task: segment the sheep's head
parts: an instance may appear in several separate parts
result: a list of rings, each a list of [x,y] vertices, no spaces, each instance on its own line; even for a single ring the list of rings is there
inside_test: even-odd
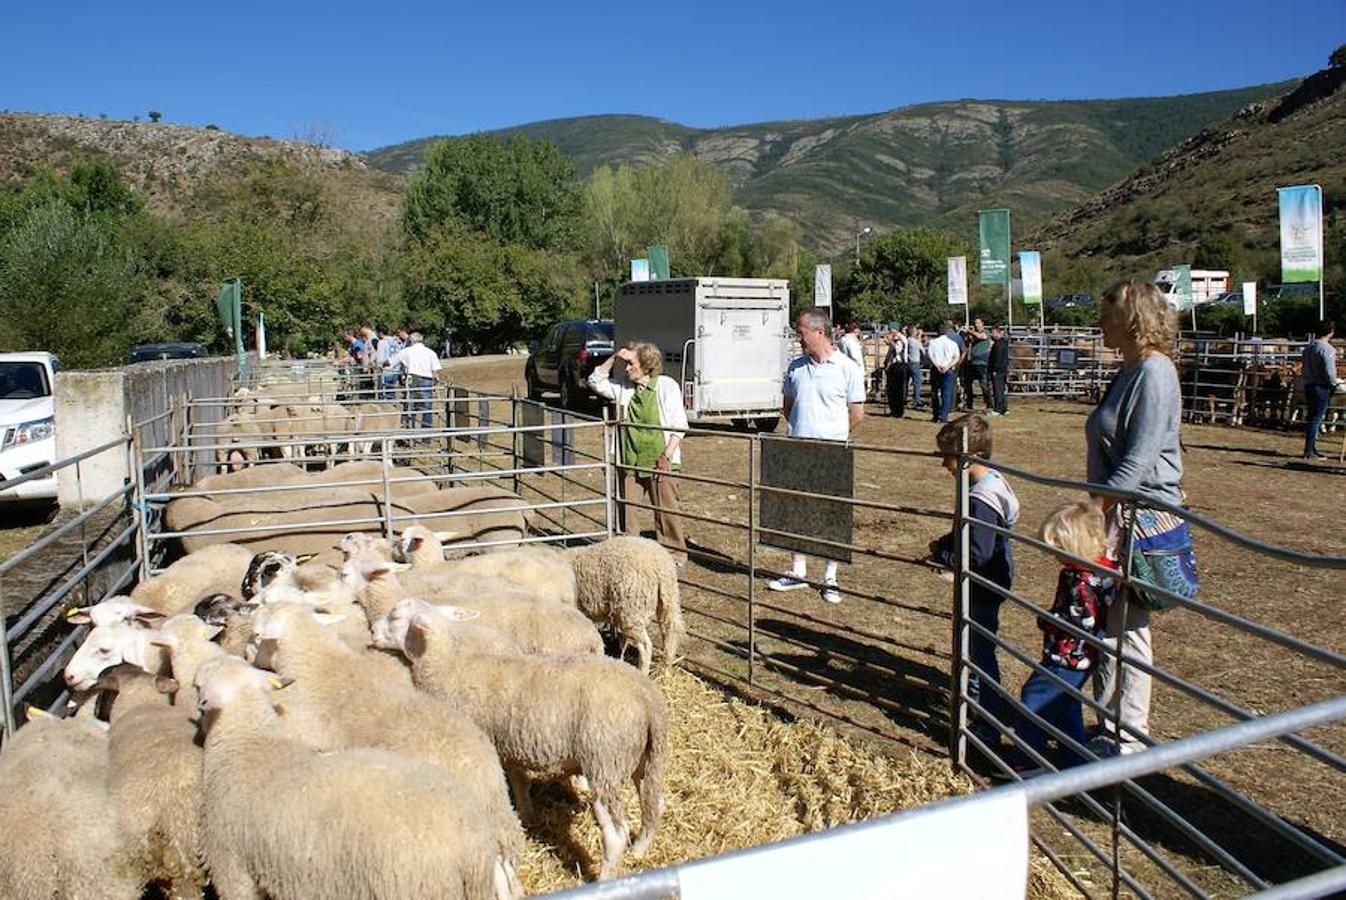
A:
[[[149,669],[151,631],[137,624],[129,622],[119,622],[93,628],[89,633],[64,670],[64,681],[75,691],[86,691],[91,689],[105,670],[121,663],[131,663],[143,669]]]
[[[209,625],[224,626],[231,614],[240,612],[243,607],[243,601],[239,598],[223,593],[216,593],[205,597],[197,602],[193,609],[192,616]]]
[[[207,622],[193,614],[182,613],[168,618],[153,631],[150,638],[151,643],[165,647],[175,653],[192,644],[212,642],[222,631],[224,626]]]
[[[445,620],[465,620],[478,617],[478,613],[449,606],[437,606],[420,598],[405,598],[397,603],[387,614],[375,620],[372,627],[372,645],[381,649],[404,651],[409,627],[418,616],[425,617],[426,621]]]
[[[411,568],[406,564],[394,562],[357,559],[352,559],[343,565],[340,578],[342,584],[356,597],[368,596],[368,592],[375,592],[381,596],[399,589],[396,573]]]
[[[321,626],[333,625],[345,619],[345,615],[320,612],[311,606],[297,603],[277,603],[263,606],[254,617],[252,634],[246,654],[253,664],[262,668],[271,668],[275,654],[286,639],[305,623],[314,622]]]
[[[115,624],[121,622],[140,622],[148,624],[163,618],[163,613],[133,601],[127,596],[116,596],[104,600],[94,606],[72,608],[66,612],[66,620],[73,624],[91,624],[96,627]]]
[[[389,561],[393,552],[386,541],[376,535],[365,532],[350,532],[341,539],[339,546],[347,561],[354,559],[364,559],[372,561]]]
[[[298,567],[298,559],[293,555],[277,551],[265,551],[254,556],[241,584],[241,597],[246,602],[256,602],[258,595],[276,579]]]
[[[273,675],[254,668],[237,657],[226,656],[205,662],[197,672],[193,681],[198,693],[198,712],[202,723],[207,729],[217,714],[242,698],[249,696],[257,697],[284,686],[282,682]]]
[[[441,543],[433,531],[423,526],[413,525],[404,529],[394,547],[394,561],[418,565],[432,564],[443,561],[443,549]]]

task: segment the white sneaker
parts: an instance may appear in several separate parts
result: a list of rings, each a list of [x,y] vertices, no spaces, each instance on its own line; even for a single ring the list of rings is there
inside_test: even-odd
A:
[[[835,582],[827,582],[825,586],[820,592],[820,596],[823,601],[830,604],[839,604],[842,599],[841,595]]]
[[[771,579],[767,582],[767,589],[774,591],[791,591],[806,588],[809,586],[807,582],[791,576],[784,576]]]

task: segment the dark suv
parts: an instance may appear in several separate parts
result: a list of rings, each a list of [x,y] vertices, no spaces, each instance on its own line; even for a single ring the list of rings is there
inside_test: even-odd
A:
[[[594,368],[609,358],[614,350],[614,328],[612,320],[585,320],[581,319],[558,323],[551,328],[541,343],[529,356],[525,369],[528,398],[536,400],[541,399],[543,390],[557,390],[562,407],[573,408],[586,391],[585,381]]]

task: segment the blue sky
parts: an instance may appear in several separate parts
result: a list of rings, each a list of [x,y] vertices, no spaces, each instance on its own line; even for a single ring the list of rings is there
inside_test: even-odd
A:
[[[429,134],[456,134],[549,118],[602,113],[638,113],[701,126],[879,111],[912,103],[959,98],[1054,99],[1163,95],[1237,87],[1307,74],[1325,65],[1330,50],[1346,40],[1346,0],[1055,2],[948,2],[608,3],[301,2],[237,0],[229,3],[74,0],[66,3],[10,3],[4,14],[7,41],[0,57],[0,108],[129,118],[157,108],[168,120],[274,137],[321,134],[346,149],[366,149]]]

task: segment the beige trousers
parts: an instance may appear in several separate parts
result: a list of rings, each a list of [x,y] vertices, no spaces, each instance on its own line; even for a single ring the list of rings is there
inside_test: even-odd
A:
[[[675,479],[667,477],[640,476],[633,472],[625,472],[622,479],[622,499],[635,499],[638,487],[642,489],[646,502],[655,507],[654,515],[656,538],[659,543],[669,550],[678,564],[687,560],[686,543]],[[639,535],[637,510],[622,504],[622,532],[631,535]]]
[[[1115,702],[1119,702],[1120,720],[1125,727],[1118,736],[1116,726],[1107,720],[1101,722],[1106,733],[1116,736],[1124,752],[1143,750],[1145,746],[1135,735],[1135,731],[1148,736],[1148,720],[1151,698],[1152,676],[1131,664],[1129,660],[1134,659],[1153,666],[1153,652],[1150,627],[1150,610],[1140,601],[1130,597],[1125,604],[1118,600],[1109,608],[1106,632],[1094,676],[1094,698],[1111,711]],[[1119,640],[1125,657],[1120,678],[1116,678],[1115,653]]]

